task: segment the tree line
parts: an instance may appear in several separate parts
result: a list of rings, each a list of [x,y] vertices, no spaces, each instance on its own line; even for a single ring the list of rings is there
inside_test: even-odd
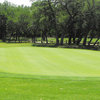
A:
[[[34,43],[36,43],[37,39],[37,38],[41,38],[41,42],[42,44],[44,40],[46,44],[49,44],[48,38],[50,38],[51,37],[56,39],[55,45],[63,45],[64,43],[64,38],[67,38],[66,43],[66,44],[71,45],[95,46],[99,43],[100,37],[100,1],[98,0],[38,0],[34,2],[33,2],[31,6],[32,7],[22,6],[17,6],[6,1],[5,2],[0,4],[0,39],[5,42],[9,42],[13,41],[17,42],[18,41],[20,42],[30,40]]]

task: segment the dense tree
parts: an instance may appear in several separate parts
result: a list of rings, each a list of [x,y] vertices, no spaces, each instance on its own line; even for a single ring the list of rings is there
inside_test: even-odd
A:
[[[33,2],[31,7],[21,6],[17,6],[8,2],[7,1],[1,4],[0,5],[0,38],[1,40],[10,42],[12,41],[19,42],[17,41],[21,42],[27,39],[28,40],[32,39],[30,40],[35,43],[36,43],[36,38],[40,38],[41,36],[41,43],[49,43],[48,38],[48,37],[52,37],[56,39],[56,45],[62,45],[65,43],[64,38],[68,39],[66,41],[66,42],[68,45],[72,45],[95,46],[97,45],[100,38],[100,2],[97,0],[36,0],[38,1],[30,0]]]
[[[6,40],[6,25],[7,19],[5,15],[0,15],[0,38],[4,43]]]

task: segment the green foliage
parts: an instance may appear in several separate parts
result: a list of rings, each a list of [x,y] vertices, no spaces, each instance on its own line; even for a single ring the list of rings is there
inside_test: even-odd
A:
[[[21,6],[17,6],[6,1],[4,3],[0,4],[0,14],[5,16],[7,18],[6,20],[2,19],[4,21],[6,21],[6,24],[1,27],[0,26],[0,30],[4,30],[2,27],[6,26],[5,31],[6,32],[0,32],[0,39],[2,39],[1,37],[5,38],[5,42],[9,40],[9,42],[13,40],[21,42],[22,40],[20,39],[21,37],[26,38],[31,38],[34,43],[36,42],[36,38],[39,37],[41,37],[41,43],[43,43],[43,41],[47,41],[45,42],[48,43],[48,37],[55,37],[56,39],[56,45],[60,45],[59,44],[63,45],[64,39],[64,37],[69,38],[68,42],[67,43],[68,45],[75,44],[73,45],[84,45],[84,46],[88,45],[88,46],[92,45],[95,46],[97,45],[100,38],[100,22],[99,24],[100,16],[99,9],[100,11],[99,1],[97,0],[66,0],[60,1],[62,0],[57,0],[54,2],[51,0],[39,0],[32,3],[31,7]],[[94,45],[92,42],[93,38],[97,38],[97,39],[94,43]],[[83,44],[81,44],[81,42],[84,37],[84,39]],[[59,38],[61,38],[61,43],[60,43]],[[87,41],[88,38],[90,38],[90,41]],[[1,35],[4,34],[6,35]],[[12,27],[12,31],[11,29]]]

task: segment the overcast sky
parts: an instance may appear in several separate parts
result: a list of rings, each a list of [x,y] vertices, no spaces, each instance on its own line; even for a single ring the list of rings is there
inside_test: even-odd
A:
[[[21,5],[24,4],[22,5],[30,6],[31,4],[30,0],[6,0],[7,1],[17,5]],[[0,3],[3,3],[5,0],[0,0]]]

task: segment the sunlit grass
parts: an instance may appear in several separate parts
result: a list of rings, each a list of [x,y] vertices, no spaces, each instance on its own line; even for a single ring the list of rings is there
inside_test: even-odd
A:
[[[33,47],[32,44],[28,43],[20,43],[22,44],[16,43],[18,44],[12,43],[8,44],[4,43],[0,43],[0,100],[99,100],[100,98],[100,94],[99,96],[100,90],[100,52],[98,51],[84,50],[74,49],[54,48]]]

